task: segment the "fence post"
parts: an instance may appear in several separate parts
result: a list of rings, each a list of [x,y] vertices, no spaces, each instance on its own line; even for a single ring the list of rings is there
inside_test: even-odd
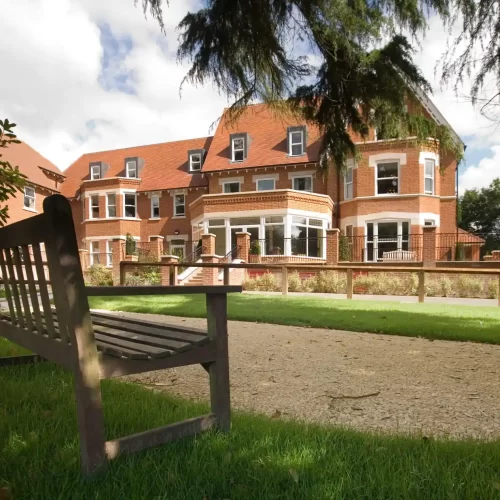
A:
[[[424,303],[425,297],[425,272],[426,271],[422,270],[418,272],[418,299],[419,303]]]
[[[124,286],[125,284],[125,273],[126,275],[125,266],[125,262],[120,262],[118,263],[119,267],[119,272],[120,276],[119,277],[119,282],[121,286]]]
[[[223,269],[223,282],[224,286],[228,286],[230,283],[229,271],[229,267],[226,265]]]
[[[353,269],[351,268],[347,268],[346,272],[347,276],[347,291],[346,289],[347,295],[347,299],[352,299],[353,297]]]
[[[288,268],[285,266],[283,266],[282,269],[282,295],[284,296],[288,295]]]

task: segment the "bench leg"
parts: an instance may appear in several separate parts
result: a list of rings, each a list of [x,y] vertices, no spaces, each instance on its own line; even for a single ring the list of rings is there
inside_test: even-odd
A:
[[[216,427],[220,430],[226,432],[230,430],[230,395],[229,372],[228,347],[227,316],[227,298],[226,294],[207,294],[207,313],[208,335],[211,340],[215,342],[216,360],[208,366],[210,386],[211,412],[216,416]]]
[[[39,355],[21,355],[23,356],[4,357],[0,358],[0,367],[5,366],[11,366],[29,364],[47,361]]]
[[[87,376],[78,370],[75,374],[75,392],[77,408],[77,416],[80,439],[81,461],[82,471],[84,475],[88,476],[104,468],[107,463],[105,451],[105,444],[104,423],[100,385],[100,381],[98,373],[92,373],[96,370],[88,370]]]

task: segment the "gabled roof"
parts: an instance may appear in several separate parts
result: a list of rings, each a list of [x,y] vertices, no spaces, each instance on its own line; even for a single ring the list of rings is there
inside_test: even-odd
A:
[[[59,183],[65,178],[62,172],[52,163],[24,142],[18,144],[9,144],[7,148],[0,148],[0,160],[7,161],[14,167],[18,166],[21,173],[27,176],[28,181],[36,185],[56,191],[55,184],[56,177]]]
[[[282,117],[277,115],[264,104],[250,105],[241,115],[235,123],[230,123],[228,119],[228,112],[226,108],[219,123],[202,170],[204,172],[277,165],[306,163],[319,161],[319,157],[321,146],[321,139],[317,128],[307,124],[308,133],[306,155],[289,157],[287,149],[287,127],[292,126],[305,125],[292,117]],[[247,158],[243,162],[231,163],[230,135],[236,133],[249,133],[250,141]]]
[[[201,138],[127,148],[84,154],[69,167],[65,172],[67,179],[61,187],[62,194],[69,198],[76,197],[83,181],[90,179],[89,162],[104,162],[110,166],[104,178],[123,176],[125,158],[138,157],[144,160],[144,167],[141,172],[138,191],[148,191],[192,187],[204,186],[208,183],[201,174],[194,174],[189,172],[188,161],[188,151],[192,149],[209,149],[212,137]]]

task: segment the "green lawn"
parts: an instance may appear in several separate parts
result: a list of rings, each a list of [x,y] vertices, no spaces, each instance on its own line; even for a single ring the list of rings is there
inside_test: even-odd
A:
[[[260,499],[480,499],[498,498],[500,494],[500,443],[438,441],[420,438],[386,437],[340,429],[277,420],[241,413],[234,414],[232,430],[227,436],[213,432],[115,460],[104,475],[91,482],[84,482],[79,473],[79,454],[71,376],[49,363],[35,366],[4,368],[0,369],[0,498],[25,499],[167,499],[171,500]],[[205,405],[164,396],[128,383],[107,380],[102,386],[108,439],[143,430],[207,412]],[[16,349],[4,341],[0,341],[0,355],[14,354]]]
[[[230,319],[291,325],[318,327],[334,329],[380,333],[435,339],[482,342],[500,344],[500,307],[481,307],[435,304],[403,304],[395,302],[350,301],[319,298],[232,294],[229,298],[228,309]],[[204,297],[199,295],[184,295],[186,296],[144,297],[111,297],[91,299],[91,306],[95,308],[146,313],[151,313],[192,317],[205,317],[206,313]]]

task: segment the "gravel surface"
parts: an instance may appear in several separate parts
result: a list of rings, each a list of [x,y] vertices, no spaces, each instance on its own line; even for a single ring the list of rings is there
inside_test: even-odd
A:
[[[361,429],[462,438],[467,437],[491,439],[500,437],[500,346],[482,344],[441,341],[363,333],[229,321],[229,339],[231,382],[231,399],[233,408],[255,411],[263,414],[345,426]],[[154,389],[177,394],[188,398],[209,400],[207,373],[199,365],[138,375],[129,378]],[[120,315],[201,328],[205,328],[206,320],[128,313],[115,313]]]

